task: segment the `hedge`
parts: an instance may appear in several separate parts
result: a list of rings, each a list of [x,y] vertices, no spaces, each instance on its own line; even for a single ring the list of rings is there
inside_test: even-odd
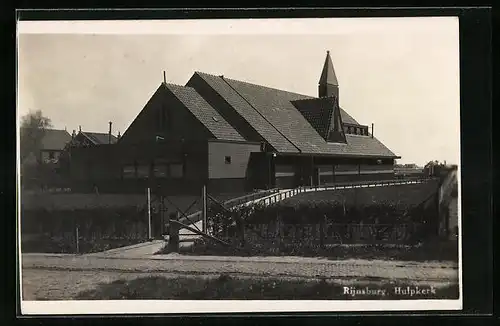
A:
[[[42,209],[21,211],[22,251],[55,252],[76,252],[76,230],[78,226],[80,253],[87,252],[92,252],[104,250],[145,241],[148,237],[148,227],[145,207],[132,206],[121,208],[108,208],[80,209],[49,211]],[[158,212],[153,212],[152,219],[158,223]],[[22,240],[25,235],[27,240]]]

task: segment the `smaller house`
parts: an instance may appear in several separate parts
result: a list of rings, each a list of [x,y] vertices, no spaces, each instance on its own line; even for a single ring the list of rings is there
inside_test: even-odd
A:
[[[73,147],[87,147],[106,144],[113,144],[117,143],[118,139],[119,139],[120,135],[116,136],[111,133],[111,130],[107,133],[90,132],[82,131],[80,126],[79,132],[77,134],[73,131],[72,139],[68,144],[68,146]],[[110,126],[111,129],[111,123]]]
[[[28,161],[42,163],[56,163],[63,152],[66,146],[72,139],[71,135],[65,130],[51,129],[47,129],[43,131],[42,137],[40,143],[40,148],[38,153],[31,153],[30,156],[32,159]]]
[[[23,189],[46,188],[56,184],[63,184],[59,176],[59,167],[61,160],[64,156],[66,146],[72,139],[71,135],[66,130],[50,129],[46,129],[40,133],[41,137],[39,140],[39,144],[38,148],[35,152],[31,152],[22,159],[21,181]],[[21,133],[21,137],[35,137],[29,130],[23,129]],[[20,142],[22,147],[23,141]]]

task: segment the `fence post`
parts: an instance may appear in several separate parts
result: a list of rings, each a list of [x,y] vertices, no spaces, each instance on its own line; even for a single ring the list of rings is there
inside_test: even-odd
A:
[[[148,186],[147,191],[147,205],[148,223],[148,240],[152,240],[152,230],[151,211],[151,202],[150,189]]]
[[[206,185],[203,185],[202,192],[202,206],[203,204],[202,211],[202,231],[205,233],[207,233],[207,200]]]
[[[324,217],[320,219],[319,237],[320,247],[323,248],[324,248],[324,243],[325,231],[324,233],[325,225],[325,216],[322,216]]]
[[[179,252],[179,225],[176,223],[172,223],[172,221],[178,221],[179,219],[179,212],[174,213],[170,214],[169,241],[168,246],[169,244],[169,251],[172,252]]]
[[[80,251],[79,248],[79,228],[77,224],[76,229],[75,235],[76,237],[76,252],[78,255]]]

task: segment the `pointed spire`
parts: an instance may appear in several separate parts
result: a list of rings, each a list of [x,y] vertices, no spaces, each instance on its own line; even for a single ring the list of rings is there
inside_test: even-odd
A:
[[[325,61],[322,72],[319,82],[319,84],[327,84],[331,85],[338,86],[338,82],[333,65],[330,55],[330,51],[327,51],[327,55]]]
[[[325,61],[322,72],[319,82],[319,88],[318,86],[319,94],[319,98],[326,97],[336,97],[338,103],[339,91],[339,87],[338,82],[330,55],[330,51],[327,51],[327,55]]]

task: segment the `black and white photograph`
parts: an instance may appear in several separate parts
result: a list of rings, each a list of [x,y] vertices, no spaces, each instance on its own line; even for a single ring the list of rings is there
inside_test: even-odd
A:
[[[427,310],[458,310],[462,309],[461,250],[460,121],[459,28],[457,17],[357,18],[92,21],[19,21],[17,25],[18,239],[19,281],[22,313],[38,315],[144,313],[275,312]]]

